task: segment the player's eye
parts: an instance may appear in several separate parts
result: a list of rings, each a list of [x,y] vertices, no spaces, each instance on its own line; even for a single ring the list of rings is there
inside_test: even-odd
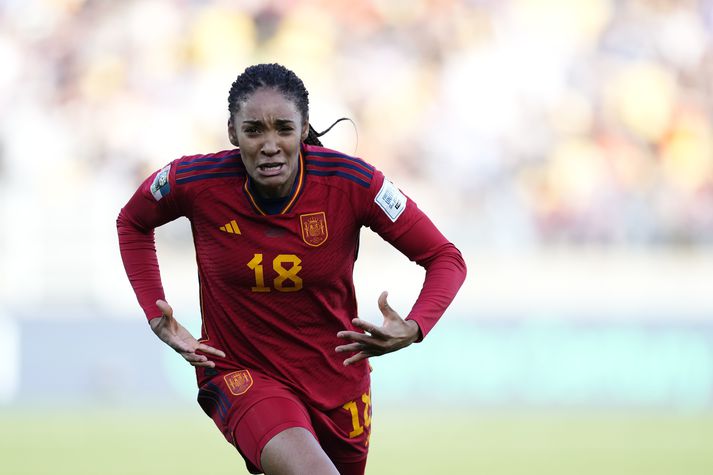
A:
[[[256,127],[248,127],[243,129],[243,132],[248,135],[254,135],[259,133],[259,129]]]

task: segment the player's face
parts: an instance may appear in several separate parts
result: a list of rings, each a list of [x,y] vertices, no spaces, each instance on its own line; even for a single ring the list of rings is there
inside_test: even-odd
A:
[[[284,197],[289,194],[297,174],[301,140],[306,139],[308,132],[308,121],[303,121],[296,104],[274,88],[260,88],[240,104],[237,112],[229,121],[228,125],[231,142],[240,148],[242,161],[257,190],[263,197],[270,198]]]

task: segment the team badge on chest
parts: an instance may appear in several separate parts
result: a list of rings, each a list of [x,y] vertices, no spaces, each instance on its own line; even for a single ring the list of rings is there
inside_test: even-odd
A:
[[[302,235],[304,242],[311,246],[316,247],[321,245],[327,240],[328,234],[327,224],[325,212],[318,212],[316,213],[312,213],[300,215],[300,223]]]

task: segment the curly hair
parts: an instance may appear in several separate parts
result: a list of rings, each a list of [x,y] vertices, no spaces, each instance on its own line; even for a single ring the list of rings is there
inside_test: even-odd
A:
[[[281,92],[285,97],[294,102],[304,121],[308,120],[309,112],[309,94],[302,80],[292,71],[277,63],[251,65],[238,76],[231,86],[228,99],[228,109],[231,117],[238,112],[241,103],[257,90],[263,87],[273,88]],[[319,137],[331,129],[331,127],[323,132],[318,134],[310,124],[308,137],[304,140],[306,144],[322,146]]]

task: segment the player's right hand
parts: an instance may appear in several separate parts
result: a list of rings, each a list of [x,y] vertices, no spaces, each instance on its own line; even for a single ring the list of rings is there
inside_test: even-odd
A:
[[[170,305],[166,302],[162,300],[157,300],[156,304],[162,313],[162,317],[150,320],[150,325],[155,334],[165,343],[176,351],[187,361],[193,366],[200,367],[215,367],[215,363],[209,359],[206,355],[210,355],[225,358],[225,352],[199,342],[173,317],[173,311]]]

